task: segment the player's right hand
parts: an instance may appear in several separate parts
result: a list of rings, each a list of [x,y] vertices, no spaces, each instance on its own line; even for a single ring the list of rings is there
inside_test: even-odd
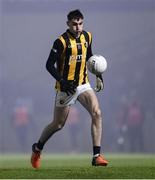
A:
[[[77,85],[76,86],[75,81],[70,81],[62,79],[61,78],[60,83],[61,91],[66,92],[68,96],[75,93]]]

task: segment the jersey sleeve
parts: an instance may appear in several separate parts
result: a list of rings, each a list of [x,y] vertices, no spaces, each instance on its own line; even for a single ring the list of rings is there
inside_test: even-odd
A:
[[[53,53],[57,54],[57,56],[61,56],[61,55],[63,51],[63,45],[60,39],[59,39],[55,40],[55,41],[52,48]]]
[[[89,58],[93,55],[92,50],[92,35],[89,31],[88,33],[87,31],[89,39],[87,53],[86,60],[87,62]]]
[[[54,43],[48,58],[46,64],[46,68],[49,73],[58,81],[60,81],[61,77],[61,76],[57,70],[57,68],[55,66],[56,61],[58,63],[60,59],[60,57],[63,51],[63,45],[59,39],[57,39]]]

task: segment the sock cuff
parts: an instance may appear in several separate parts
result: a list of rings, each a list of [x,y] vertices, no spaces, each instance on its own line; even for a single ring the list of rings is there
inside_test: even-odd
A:
[[[44,144],[39,141],[38,142],[36,146],[37,149],[41,151],[42,151]]]
[[[101,147],[99,146],[93,146],[93,155],[95,156],[99,154],[100,154]]]

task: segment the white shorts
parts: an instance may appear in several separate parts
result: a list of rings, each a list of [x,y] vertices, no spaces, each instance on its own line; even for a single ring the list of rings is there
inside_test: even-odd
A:
[[[60,107],[68,106],[69,105],[75,104],[76,101],[79,95],[84,92],[88,90],[92,90],[92,89],[89,83],[86,84],[82,85],[80,85],[78,86],[75,93],[73,95],[69,95],[69,97],[66,92],[58,91],[57,90],[55,101],[55,106]]]

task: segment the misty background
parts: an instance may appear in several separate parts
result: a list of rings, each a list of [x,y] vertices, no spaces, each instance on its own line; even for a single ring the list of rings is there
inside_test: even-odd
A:
[[[138,152],[155,153],[155,143],[154,139],[155,135],[155,0],[67,0],[0,0],[0,153],[14,153],[16,152],[27,153],[31,152],[31,145],[38,140],[43,129],[52,119],[53,113],[55,93],[54,87],[56,82],[46,70],[45,64],[55,39],[67,30],[66,21],[66,17],[69,11],[79,8],[84,15],[84,29],[91,32],[93,36],[93,54],[101,54],[107,59],[108,65],[108,69],[103,75],[105,86],[104,91],[97,93],[103,115],[103,127],[102,150],[105,152]],[[77,123],[73,133],[70,127],[72,123],[68,121],[63,129],[55,134],[47,143],[44,151],[49,153],[92,152],[92,147],[90,129],[91,120],[89,115],[85,109],[77,102],[74,106],[76,108]],[[132,101],[136,101],[141,107],[141,115],[143,120],[139,126],[141,133],[137,132],[132,139],[137,138],[134,149],[130,140],[132,132],[130,132],[130,124],[127,123],[127,112]],[[95,87],[95,78],[91,73],[89,75],[92,87]],[[142,142],[141,146],[137,147],[139,142]],[[71,119],[75,119],[73,114]]]

